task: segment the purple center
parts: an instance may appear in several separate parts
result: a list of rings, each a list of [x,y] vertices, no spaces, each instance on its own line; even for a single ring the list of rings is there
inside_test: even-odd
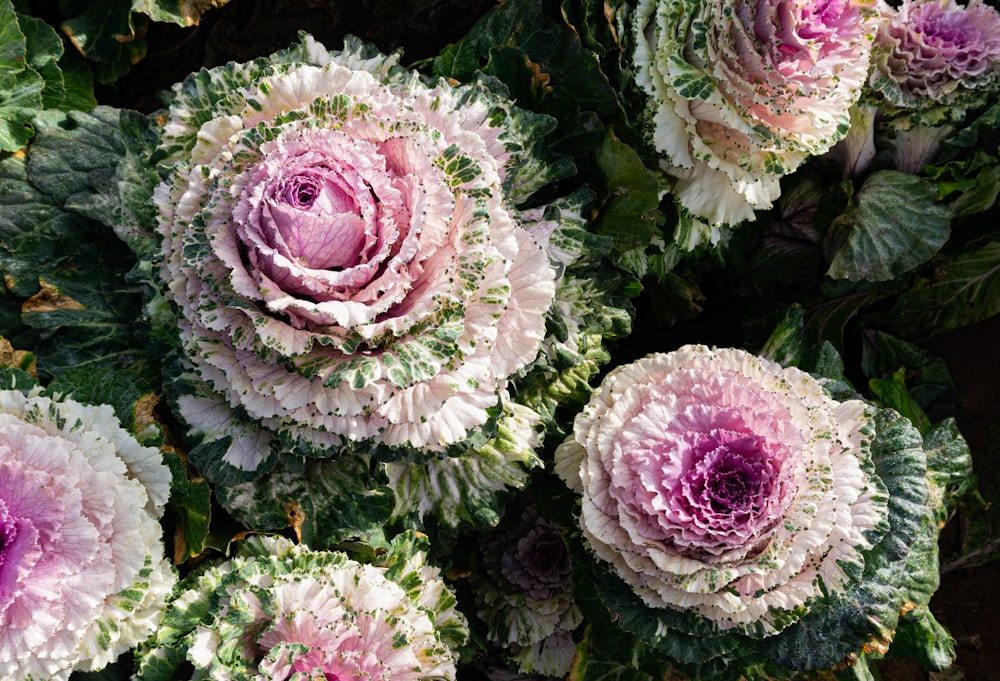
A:
[[[680,488],[682,499],[689,512],[707,528],[727,532],[751,527],[771,499],[777,472],[771,459],[755,435],[718,430],[703,434],[693,449],[692,466],[683,475]]]
[[[317,163],[290,169],[287,174],[277,179],[269,190],[264,222],[271,231],[268,241],[287,257],[308,268],[336,270],[354,266],[366,259],[366,236],[369,225],[364,215],[363,204],[371,211],[377,202],[371,194],[371,189],[347,168],[339,168],[332,164]]]
[[[964,14],[956,12],[946,13],[936,12],[927,17],[927,22],[921,22],[918,27],[923,33],[926,40],[932,44],[961,46],[965,45],[969,38],[975,34],[974,27],[970,26]]]
[[[321,183],[318,178],[312,175],[300,174],[294,176],[288,180],[281,197],[283,201],[298,209],[306,209],[310,208],[320,193],[321,187]]]
[[[551,598],[563,590],[571,570],[570,557],[561,533],[558,529],[544,525],[538,525],[505,550],[501,558],[501,572],[511,585],[539,600]]]

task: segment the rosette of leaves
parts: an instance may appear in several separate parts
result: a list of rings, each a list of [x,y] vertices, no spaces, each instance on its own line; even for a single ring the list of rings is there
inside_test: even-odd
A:
[[[457,651],[468,635],[464,617],[455,608],[455,596],[441,579],[438,569],[426,563],[427,538],[406,532],[386,546],[375,563],[358,562],[342,552],[313,551],[280,537],[254,536],[242,543],[236,556],[224,562],[204,565],[177,584],[163,623],[141,652],[135,678],[140,681],[168,681],[186,662],[194,666],[193,679],[358,678],[387,679],[455,679]]]
[[[168,380],[195,443],[190,459],[214,482],[245,485],[230,510],[251,523],[273,510],[291,468],[275,465],[280,457],[301,468],[301,456],[327,458],[353,453],[372,463],[370,483],[394,489],[396,517],[435,515],[444,523],[497,522],[496,493],[526,483],[527,468],[540,463],[534,450],[560,403],[586,396],[586,381],[607,358],[601,341],[629,329],[617,278],[597,272],[611,240],[587,233],[582,212],[590,196],[584,191],[531,208],[522,208],[538,189],[572,171],[569,164],[547,157],[541,144],[553,120],[513,107],[500,84],[487,78],[462,86],[420,76],[350,37],[343,52],[331,52],[306,35],[300,44],[264,59],[202,71],[175,86],[158,153],[167,179],[155,193],[163,241],[160,274],[179,329],[179,351]],[[166,308],[156,299],[149,306],[160,321]]]
[[[521,673],[563,677],[568,673],[575,653],[574,630],[582,623],[582,616],[573,599],[571,578],[572,562],[564,537],[565,529],[543,519],[535,507],[527,507],[512,527],[502,527],[481,539],[482,569],[470,575],[470,585],[476,597],[478,617],[488,625],[487,638],[501,646]]]
[[[722,244],[730,237],[729,227],[754,218],[754,210],[770,208],[781,192],[779,180],[812,156],[825,152],[846,134],[850,126],[850,109],[860,96],[866,79],[877,14],[868,2],[814,4],[782,0],[755,3],[642,0],[636,3],[621,31],[631,37],[635,83],[646,96],[643,121],[648,143],[662,159],[681,218],[674,243],[689,251],[700,244]]]
[[[883,105],[891,111],[917,111],[939,107],[938,116],[961,119],[967,109],[981,106],[1000,86],[1000,16],[995,8],[978,0],[961,5],[954,1],[934,2],[905,0],[898,7],[884,6],[873,55],[873,67],[869,82],[872,89],[881,96]]]
[[[164,600],[176,583],[177,575],[164,555],[163,531],[159,523],[170,493],[171,473],[159,448],[141,444],[123,428],[110,404],[83,404],[60,390],[45,390],[21,370],[0,370],[0,647],[0,670],[5,678],[67,680],[74,671],[99,671],[154,633],[165,612]]]
[[[602,647],[602,638],[587,637],[589,657],[642,671],[661,655],[692,679],[789,678],[800,673],[834,669],[849,678],[868,678],[868,661],[888,654],[910,656],[927,668],[943,669],[954,659],[953,643],[926,607],[938,584],[937,534],[955,504],[950,496],[969,475],[969,450],[949,419],[921,433],[900,413],[861,401],[841,377],[828,347],[804,355],[801,340],[789,344],[776,337],[768,346],[769,355],[835,370],[831,381],[741,351],[688,346],[668,354],[652,355],[610,373],[576,422],[575,434],[557,451],[557,471],[582,495],[581,526],[584,543],[600,560],[579,572],[579,593],[595,593],[600,605],[592,618],[612,620],[637,641],[628,660]],[[588,659],[579,660],[579,673],[586,677]]]

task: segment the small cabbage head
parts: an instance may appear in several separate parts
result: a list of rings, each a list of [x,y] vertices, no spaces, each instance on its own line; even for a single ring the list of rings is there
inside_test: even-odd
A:
[[[377,565],[360,563],[339,552],[313,551],[279,537],[254,537],[243,543],[237,556],[194,573],[179,584],[157,638],[144,647],[135,678],[139,681],[167,681],[185,662],[195,666],[195,678],[268,680],[277,679],[354,679],[418,681],[422,680],[455,681],[457,649],[469,635],[463,616],[455,609],[455,597],[442,581],[438,570],[426,563],[427,539],[408,533],[397,537]]]

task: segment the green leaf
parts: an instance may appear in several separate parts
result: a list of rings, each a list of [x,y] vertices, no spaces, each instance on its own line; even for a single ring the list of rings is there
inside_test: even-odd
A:
[[[20,15],[15,13],[11,0],[0,0],[0,152],[12,152],[22,148],[34,133],[29,121],[42,106],[45,81],[41,75],[31,67],[29,62],[46,63],[42,52],[36,52],[33,45],[30,50],[19,23]]]
[[[177,530],[174,535],[174,562],[179,563],[199,555],[208,547],[212,513],[211,498],[212,492],[208,483],[202,479],[190,479],[179,456],[172,452],[164,452],[164,461],[172,472],[171,493],[169,508],[174,517]]]
[[[891,647],[889,657],[904,657],[914,660],[921,668],[937,671],[942,671],[951,665],[956,659],[955,642],[948,631],[937,621],[925,605],[911,610],[900,618],[895,638]]]
[[[885,378],[873,378],[869,380],[869,388],[880,405],[886,407],[894,409],[910,420],[921,433],[927,432],[931,426],[930,420],[908,391],[905,378],[906,370],[902,367]]]
[[[805,333],[808,338],[828,341],[838,348],[843,350],[845,333],[848,325],[863,309],[891,295],[892,291],[879,289],[868,286],[853,286],[842,293],[838,291],[835,295],[809,306],[806,311],[806,322]]]
[[[926,262],[941,248],[950,235],[951,211],[946,205],[936,202],[937,191],[931,183],[915,176],[897,171],[883,170],[871,174],[857,193],[854,206],[835,220],[827,236],[827,247],[835,243],[827,275],[836,279],[879,281],[889,280]]]
[[[443,49],[433,63],[433,74],[467,82],[471,81],[477,72],[496,77],[505,83],[518,106],[554,117],[560,123],[550,138],[554,151],[571,155],[581,168],[587,165],[586,159],[600,143],[605,121],[612,119],[619,111],[617,94],[602,71],[597,55],[583,46],[577,33],[563,21],[547,14],[545,5],[539,0],[516,0],[499,4],[489,12],[458,42]]]
[[[775,328],[757,354],[762,357],[778,363],[785,367],[792,366],[799,366],[804,350],[804,313],[801,306],[794,305],[789,308],[784,317]]]
[[[972,252],[937,260],[933,278],[919,281],[914,287],[900,295],[890,315],[894,326],[917,336],[933,335],[974,323],[1000,313],[1000,241],[992,241]]]
[[[371,472],[369,457],[351,451],[335,459],[299,459],[285,458],[286,465],[280,465],[251,481],[216,488],[216,495],[221,505],[248,528],[266,531],[293,529],[301,541],[316,549],[325,549],[337,543],[350,540],[366,540],[378,533],[391,514],[394,503],[393,493]]]
[[[43,79],[44,85],[41,95],[43,108],[53,109],[60,108],[65,95],[65,90],[62,72],[59,67],[58,62],[64,51],[62,40],[53,28],[40,19],[19,13],[17,19],[26,41],[26,64]]]
[[[97,62],[94,75],[99,82],[109,83],[128,72],[132,65],[143,58],[146,52],[146,43],[138,38],[139,29],[142,25],[142,19],[134,17],[131,10],[132,0],[61,0],[60,8],[65,19],[60,25],[61,30],[87,59]]]
[[[149,255],[158,250],[159,239],[155,232],[156,214],[150,198],[160,178],[150,160],[158,139],[158,128],[153,120],[135,112],[99,106],[91,113],[71,112],[57,125],[41,125],[29,156],[28,175],[34,185],[51,196],[66,209],[109,226],[138,255]]]
[[[131,10],[141,12],[155,21],[162,22],[170,22],[182,26],[193,26],[199,23],[204,13],[211,9],[222,7],[227,4],[228,0],[196,0],[192,2],[188,0],[131,0]]]
[[[11,157],[0,161],[0,227],[5,235],[0,247],[0,269],[11,304],[20,307],[22,328],[13,329],[14,333],[31,332],[40,371],[53,375],[81,367],[100,366],[133,370],[153,381],[160,371],[150,361],[136,326],[142,315],[142,290],[125,282],[125,276],[135,259],[110,230],[80,216],[65,212],[29,182],[23,158]],[[12,329],[2,329],[3,335],[13,339]]]
[[[869,378],[887,378],[899,369],[905,369],[905,383],[908,393],[923,412],[934,422],[957,414],[959,409],[957,391],[946,364],[940,359],[932,356],[919,347],[881,331],[866,333],[862,353],[862,369]]]
[[[597,209],[597,215],[592,224],[593,232],[613,236],[616,254],[647,246],[656,234],[660,216],[657,178],[645,166],[633,148],[619,140],[610,129],[597,153],[596,160],[605,181],[604,201]]]

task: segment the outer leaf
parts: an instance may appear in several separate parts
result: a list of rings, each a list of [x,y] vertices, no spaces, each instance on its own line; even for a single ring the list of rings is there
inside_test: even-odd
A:
[[[205,12],[227,5],[228,0],[132,0],[131,7],[133,11],[141,12],[155,21],[170,22],[183,26],[190,26],[197,25]]]
[[[873,378],[869,380],[869,387],[878,403],[885,407],[894,409],[910,420],[918,429],[922,433],[927,431],[931,426],[930,420],[920,406],[908,392],[906,384],[906,370],[902,367],[885,378]]]
[[[149,201],[159,178],[149,159],[156,144],[158,133],[154,121],[134,112],[99,106],[92,113],[70,112],[61,125],[43,125],[31,150],[28,171],[33,184],[50,195],[66,209],[110,226],[139,255],[151,253],[158,248],[159,241],[154,231],[155,211]]]
[[[166,452],[164,458],[172,473],[171,496],[169,507],[173,514],[176,525],[174,536],[174,562],[178,564],[203,552],[207,546],[212,515],[211,497],[212,492],[207,482],[202,479],[190,479],[179,456],[171,452]]]
[[[948,207],[936,201],[937,192],[933,185],[915,176],[891,170],[873,172],[858,192],[854,208],[835,220],[827,239],[838,238],[843,232],[847,232],[845,240],[833,253],[827,275],[839,279],[879,281],[889,280],[926,262],[937,252],[949,237],[951,212]]]
[[[467,82],[480,70],[503,81],[520,107],[553,116],[560,124],[550,137],[552,150],[570,154],[581,168],[589,166],[588,156],[600,143],[605,121],[614,117],[618,110],[618,96],[602,71],[596,55],[581,45],[580,36],[569,25],[549,17],[541,0],[521,0],[500,4],[480,20],[461,41],[445,48],[433,63],[433,73]]]
[[[0,252],[0,265],[9,299],[6,304],[20,307],[22,327],[4,330],[2,334],[11,338],[28,328],[32,329],[40,370],[53,374],[93,364],[132,369],[151,377],[158,372],[147,363],[145,349],[135,331],[136,320],[141,317],[141,290],[124,284],[124,276],[133,258],[111,232],[86,219],[61,210],[27,181],[23,159],[11,157],[0,162],[0,188],[4,210],[0,211],[0,223],[4,236]]]
[[[45,84],[42,93],[42,107],[52,109],[61,107],[65,94],[65,90],[62,72],[57,63],[64,51],[62,42],[58,34],[43,20],[33,17],[19,14],[17,19],[26,41],[26,62],[29,67],[41,76]]]
[[[109,83],[126,73],[133,64],[145,56],[146,44],[138,38],[131,10],[132,0],[62,0],[59,7],[67,19],[59,26],[84,57],[98,63],[95,75],[99,82]]]
[[[1000,241],[993,241],[972,252],[952,258],[941,259],[935,278],[921,282],[900,296],[891,314],[896,321],[895,326],[915,335],[937,334],[983,320],[1000,312]]]
[[[29,124],[36,111],[42,107],[42,93],[46,84],[41,75],[28,65],[29,57],[27,43],[10,0],[0,0],[0,152],[16,151],[25,145],[31,137],[33,132]]]
[[[215,488],[219,503],[250,529],[268,531],[293,529],[301,541],[315,548],[327,548],[342,541],[355,540],[367,541],[380,530],[391,514],[394,502],[392,492],[370,473],[369,457],[355,453],[347,453],[336,459],[288,461],[292,466],[279,465],[268,473],[250,482]]]
[[[612,236],[615,241],[615,253],[619,254],[635,248],[642,248],[649,244],[655,235],[660,215],[658,211],[659,200],[657,179],[644,165],[634,149],[621,141],[610,129],[597,152],[597,161],[606,183],[605,201],[598,208],[598,213],[593,223],[593,231]]]
[[[931,356],[919,347],[880,331],[867,333],[862,355],[862,368],[866,375],[872,378],[883,378],[889,376],[901,368],[905,369],[905,383],[908,393],[923,412],[934,422],[958,413],[958,398],[955,385],[945,363],[938,358]],[[886,404],[900,411],[898,407]],[[921,428],[921,432],[926,432],[926,428]]]

